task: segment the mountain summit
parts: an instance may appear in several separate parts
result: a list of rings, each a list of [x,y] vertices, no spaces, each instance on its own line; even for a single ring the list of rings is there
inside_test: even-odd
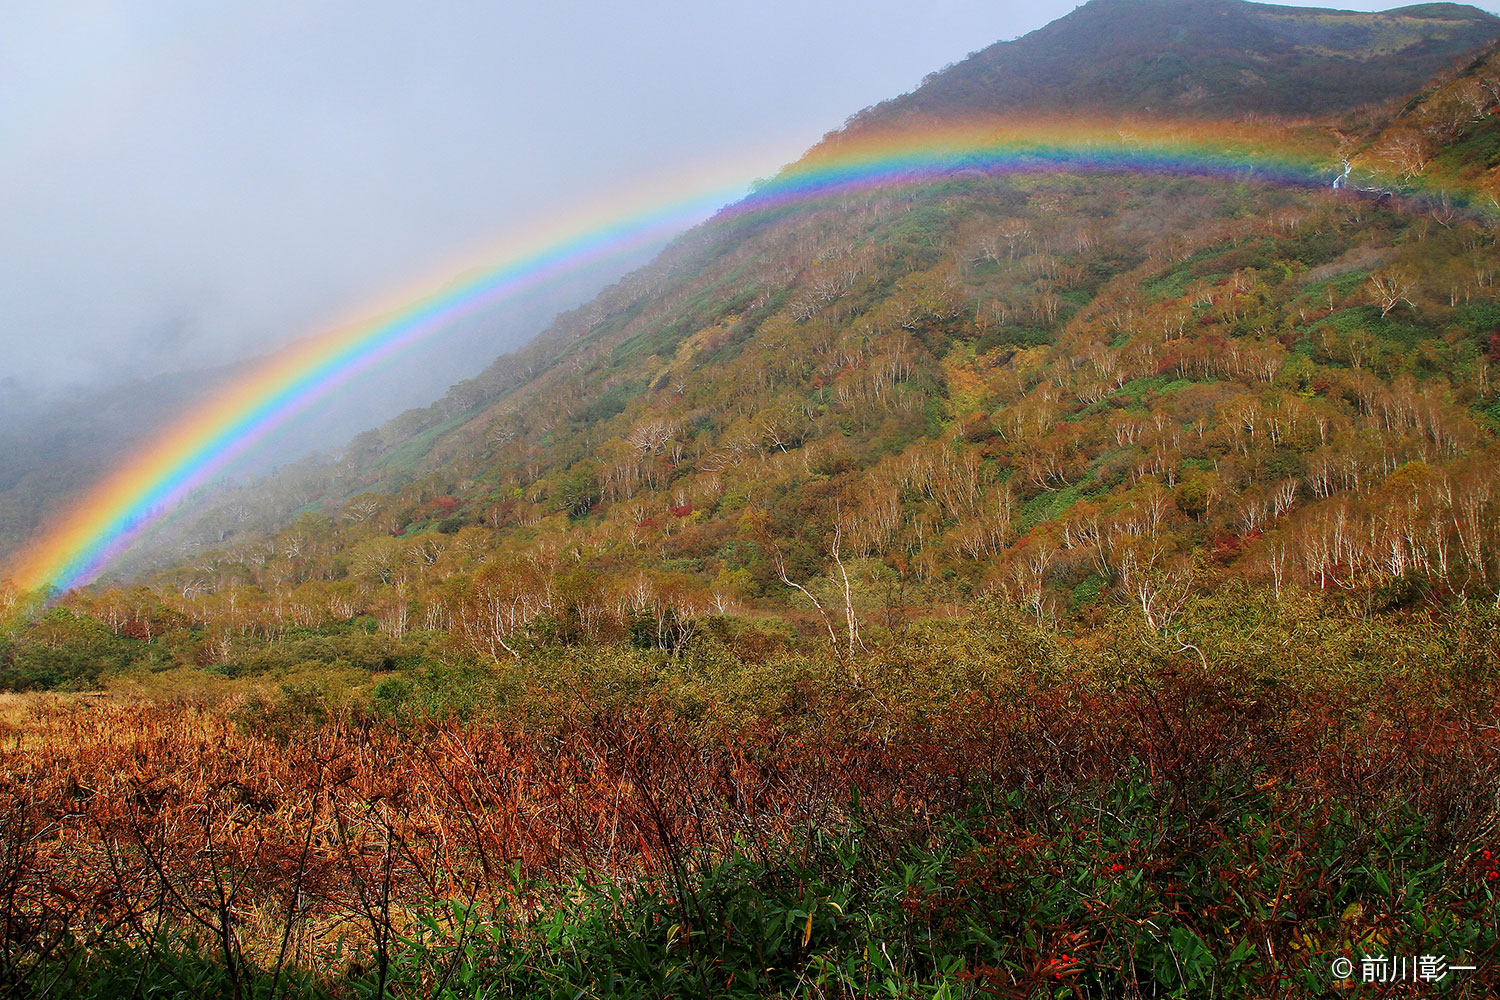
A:
[[[1294,115],[1335,113],[1405,95],[1460,57],[1500,35],[1500,18],[1471,6],[1443,3],[1416,5],[1375,13],[1268,5],[1235,0],[1093,0],[1065,16],[1016,40],[999,42],[926,79],[917,90],[868,111],[883,119],[909,112],[935,113],[1017,111],[1147,112],[1164,115],[1219,116],[1255,112]]]

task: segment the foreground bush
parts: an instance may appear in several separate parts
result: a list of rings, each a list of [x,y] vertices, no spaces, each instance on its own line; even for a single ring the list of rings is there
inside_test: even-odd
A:
[[[861,825],[857,809],[842,837],[817,836],[773,861],[738,853],[686,873],[621,884],[582,877],[570,885],[512,885],[516,898],[548,897],[547,907],[428,902],[392,941],[383,974],[365,953],[350,962],[339,985],[245,970],[241,995],[505,997],[814,996],[1193,996],[1318,995],[1329,989],[1328,957],[1377,949],[1389,954],[1426,954],[1435,940],[1471,960],[1494,956],[1493,899],[1482,863],[1445,874],[1445,853],[1429,846],[1420,814],[1400,809],[1373,825],[1341,809],[1305,803],[1291,811],[1254,786],[1224,789],[1234,820],[1212,839],[1190,815],[1163,819],[1156,789],[1136,776],[1081,796],[1056,796],[1046,805],[1024,792],[1001,794],[934,829],[926,841],[891,850]],[[154,983],[150,996],[234,995],[234,982],[198,943],[177,937],[106,954],[57,972],[64,995],[122,996],[122,971]],[[1358,860],[1348,857],[1350,834],[1372,838]],[[1280,958],[1264,945],[1285,941]],[[1296,862],[1275,861],[1288,850]]]
[[[1265,630],[1229,631],[1218,645],[1120,632],[1111,643],[1065,645],[1012,622],[1006,635],[945,631],[956,648],[924,670],[907,648],[743,684],[700,663],[675,681],[645,678],[629,654],[581,665],[570,688],[549,674],[505,704],[469,698],[462,714],[434,715],[426,700],[396,699],[378,716],[349,705],[219,708],[161,704],[44,707],[0,749],[4,776],[0,863],[0,981],[13,995],[146,996],[1318,996],[1335,988],[1328,966],[1337,956],[1438,954],[1481,967],[1443,983],[1447,995],[1487,995],[1494,985],[1495,929],[1496,678],[1487,638],[1422,632],[1388,648],[1317,669],[1272,669]],[[1358,647],[1342,632],[1319,641]]]

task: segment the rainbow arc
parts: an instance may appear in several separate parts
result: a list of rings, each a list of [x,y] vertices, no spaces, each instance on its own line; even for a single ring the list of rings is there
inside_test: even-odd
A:
[[[186,414],[163,434],[121,463],[36,539],[5,574],[24,590],[77,587],[93,579],[154,523],[272,430],[366,369],[438,335],[456,321],[501,303],[509,296],[582,264],[652,244],[723,207],[709,225],[843,193],[935,179],[971,169],[993,174],[1056,172],[1180,174],[1248,178],[1271,184],[1331,188],[1344,169],[1327,143],[1303,132],[1297,146],[1265,129],[1218,124],[1192,127],[1110,123],[1005,122],[990,120],[878,133],[826,143],[743,198],[748,184],[733,166],[688,177],[518,237],[460,278],[406,291],[356,320],[310,335],[268,358],[216,398]]]

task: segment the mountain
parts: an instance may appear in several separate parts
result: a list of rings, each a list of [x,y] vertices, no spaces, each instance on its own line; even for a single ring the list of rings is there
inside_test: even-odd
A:
[[[1251,3],[1244,0],[1094,0],[1023,38],[999,42],[928,78],[916,91],[872,108],[861,119],[885,122],[912,114],[1014,111],[1075,113],[1081,110],[1208,117],[1266,113],[1292,116],[1329,114],[1400,97],[1421,87],[1433,74],[1500,34],[1500,18],[1471,6],[1445,3],[1414,5],[1375,14]]]
[[[934,612],[992,593],[1008,594],[1044,619],[1129,604],[1160,624],[1188,594],[1240,583],[1346,590],[1374,608],[1494,588],[1499,402],[1488,365],[1500,357],[1499,248],[1475,206],[1405,197],[1431,179],[1452,178],[1483,192],[1500,140],[1494,110],[1500,67],[1490,50],[1367,122],[1166,121],[1163,135],[1191,128],[1243,146],[1314,150],[1335,177],[1341,156],[1371,193],[1280,185],[1259,178],[1056,167],[1016,174],[972,168],[715,219],[438,402],[360,436],[337,464],[303,466],[208,500],[206,512],[160,529],[156,552],[199,551],[151,578],[162,592],[195,595],[190,616],[213,629],[213,594],[234,594],[235,616],[296,614],[309,625],[367,614],[400,633],[421,623],[484,657],[508,646],[614,635],[649,609],[684,620],[733,611],[816,622]],[[1291,18],[1300,35],[1347,15],[1228,4],[1144,4],[1092,3],[1038,35],[1146,11],[1175,10],[1187,38],[1210,38],[1221,17]],[[956,66],[916,92],[952,119],[970,116],[964,101],[935,98],[969,71]],[[1473,24],[1463,8],[1418,7],[1391,14],[1392,24]],[[873,130],[884,112],[876,108],[847,131]]]
[[[1247,113],[1324,114],[1406,95],[1459,57],[1500,35],[1500,19],[1467,5],[1423,4],[1375,14],[1254,4],[1235,0],[1095,0],[1021,39],[996,43],[929,77],[918,90],[857,114],[845,134],[920,117],[961,118],[970,114],[1149,113],[1170,116],[1241,116]],[[15,551],[68,496],[81,490],[118,455],[135,449],[177,411],[232,376],[228,370],[168,375],[145,383],[82,389],[52,404],[25,400],[18,386],[0,391],[0,559]],[[257,461],[262,469],[330,448],[378,418],[436,394],[485,353],[518,341],[562,304],[581,300],[609,277],[597,268],[552,294],[509,305],[503,321],[491,316],[451,335],[430,350],[427,363],[365,378],[363,393],[332,401],[262,445]],[[384,437],[401,439],[418,420],[446,419],[454,403],[444,401],[441,418],[408,413]],[[353,453],[370,448],[372,436],[362,435]],[[1478,158],[1466,156],[1468,174]]]

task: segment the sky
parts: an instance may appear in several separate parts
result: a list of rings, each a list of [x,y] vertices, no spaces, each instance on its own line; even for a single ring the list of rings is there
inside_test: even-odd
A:
[[[415,279],[483,264],[486,248],[601,191],[626,190],[712,162],[742,165],[745,182],[773,173],[858,109],[916,87],[923,76],[995,41],[1022,34],[1072,10],[1073,2],[1010,3],[984,0],[759,0],[513,3],[364,0],[51,0],[0,5],[0,388],[59,388],[215,365],[255,356],[346,316]],[[535,330],[546,301],[495,334],[495,353]],[[575,285],[556,304],[587,293]]]

